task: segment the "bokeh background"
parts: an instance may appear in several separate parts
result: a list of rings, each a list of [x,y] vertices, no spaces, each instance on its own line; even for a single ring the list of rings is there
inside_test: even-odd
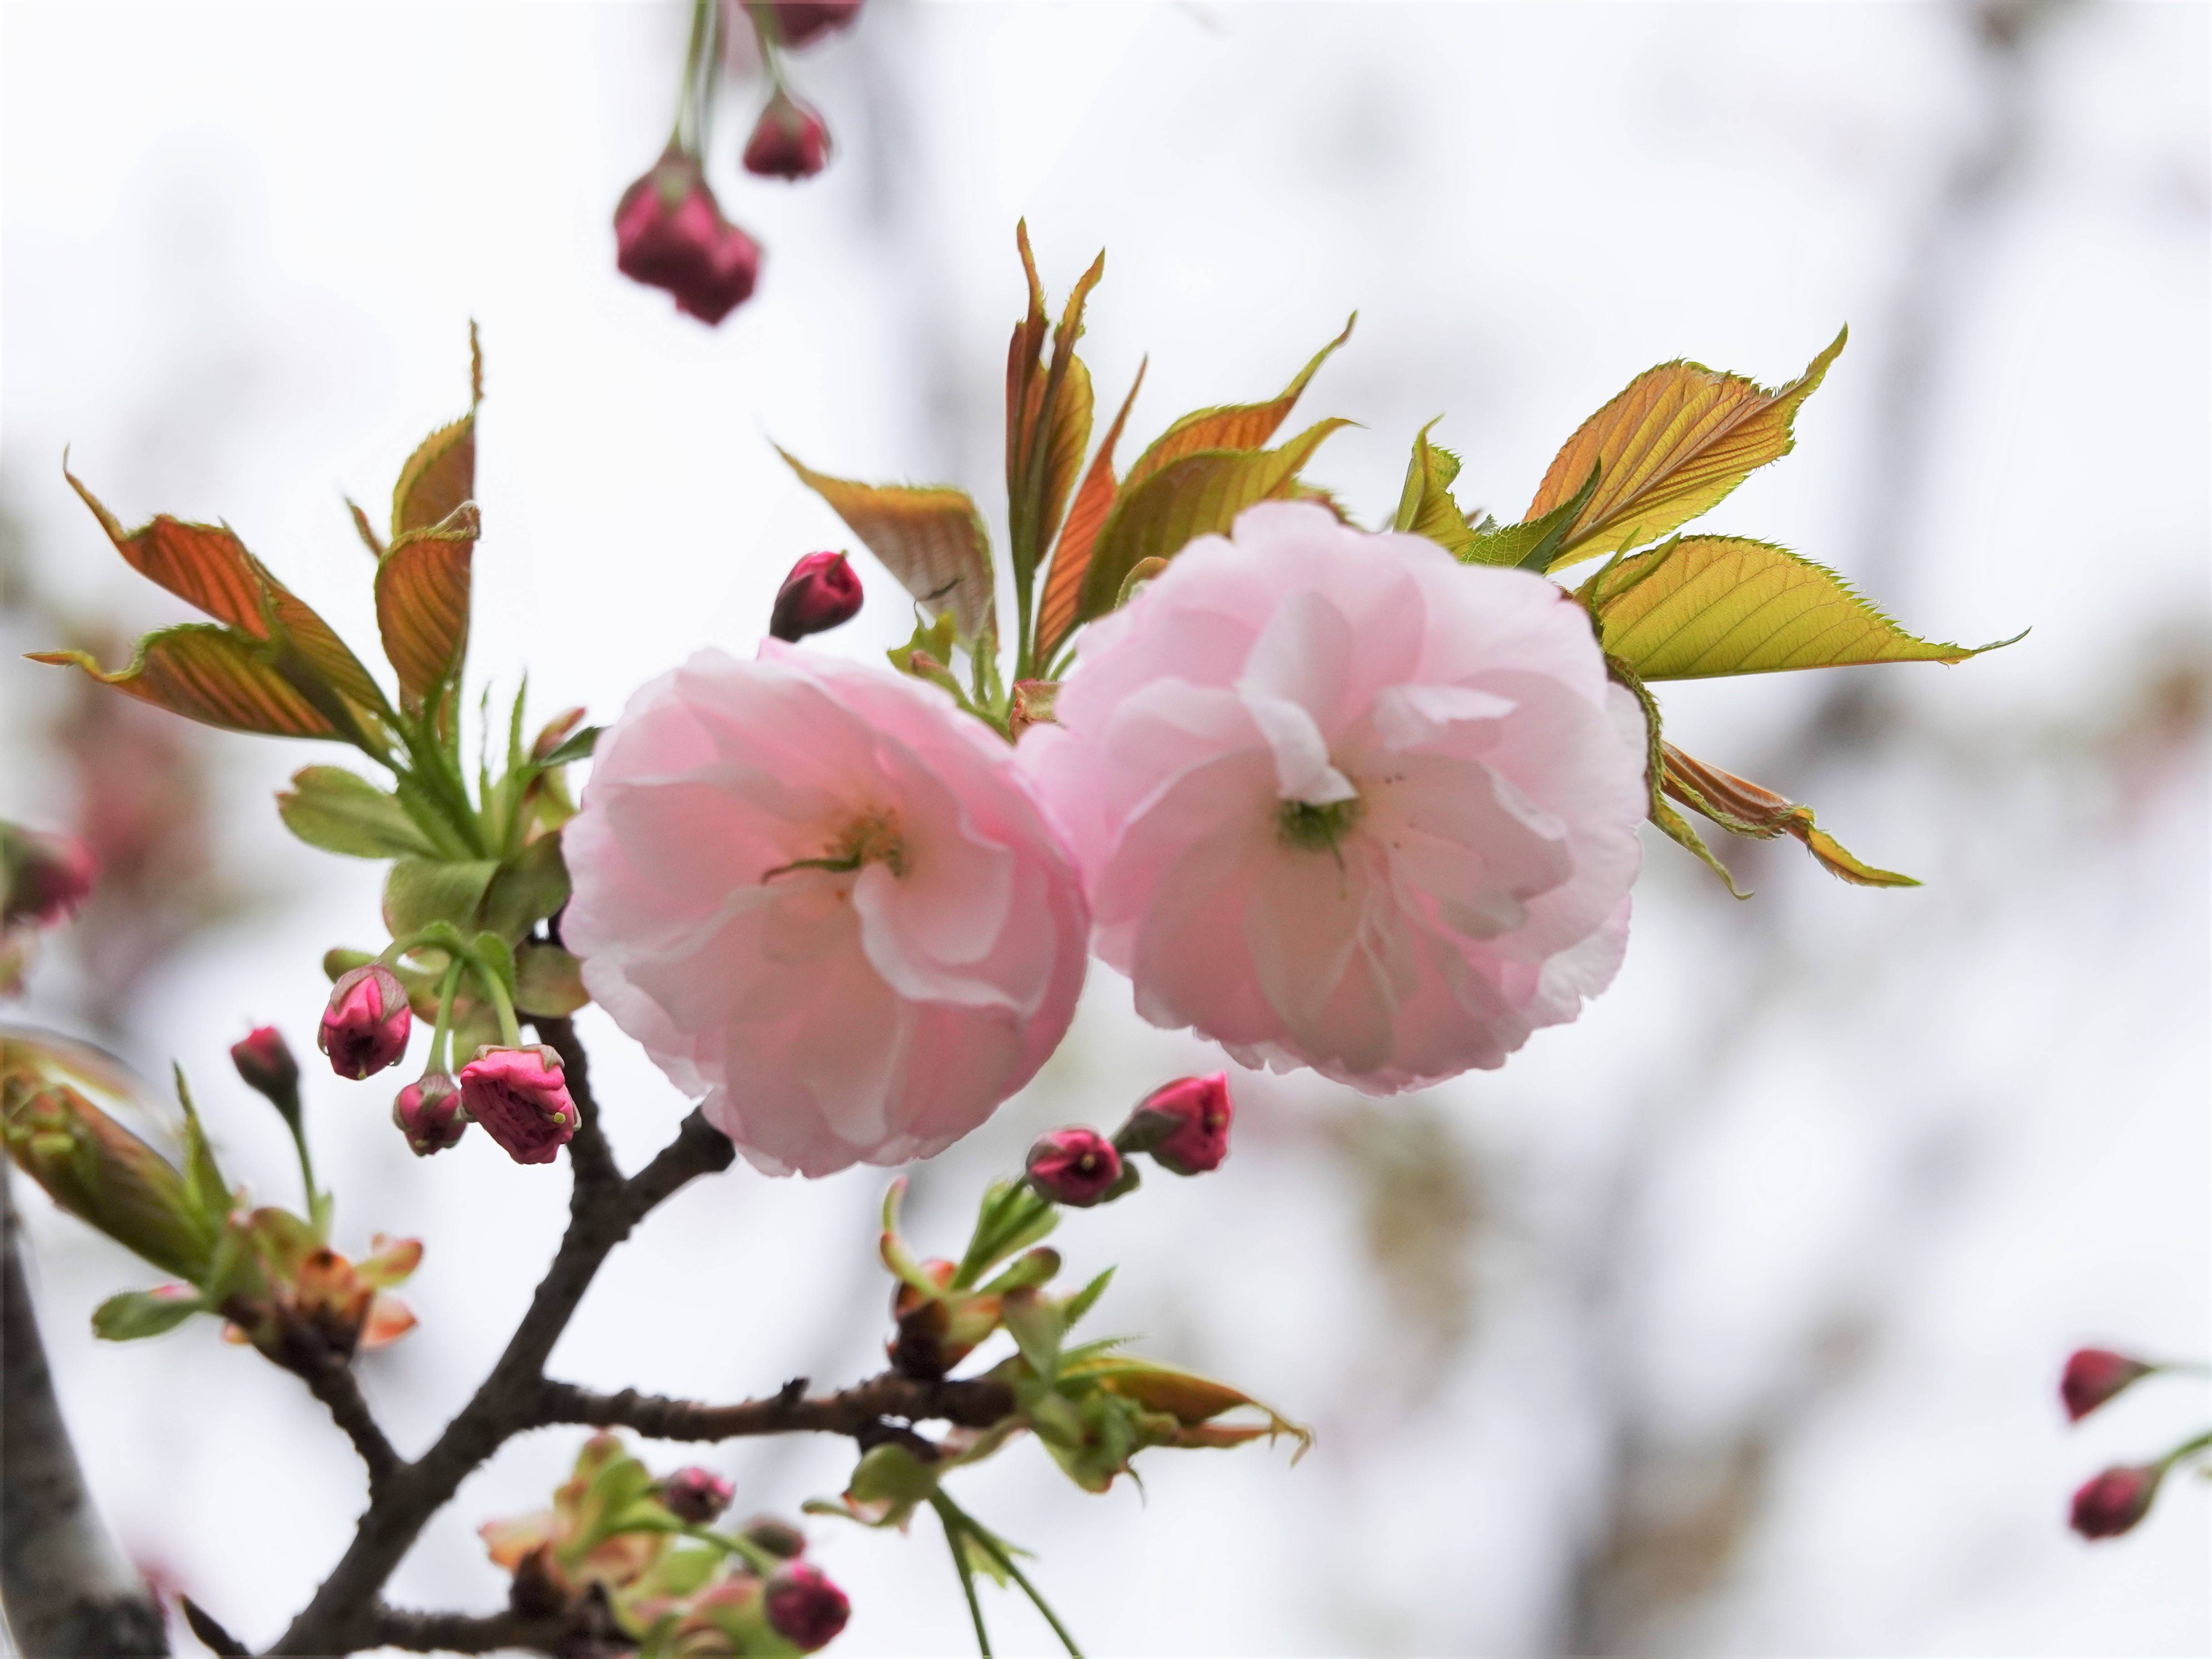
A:
[[[1096,1319],[1314,1423],[1315,1452],[1152,1456],[1145,1489],[1084,1497],[1024,1446],[964,1480],[968,1506],[1042,1558],[1038,1576],[1093,1653],[2204,1653],[2212,1644],[2212,1493],[2179,1482],[2136,1535],[2090,1547],[2063,1529],[2066,1493],[2105,1462],[2157,1453],[2206,1415],[2201,1384],[2149,1386],[2069,1431],[2052,1384],[2078,1341],[2201,1357],[2212,1345],[2207,1057],[2208,9],[2193,5],[906,4],[885,0],[797,65],[840,145],[826,176],[793,189],[737,172],[752,92],[726,100],[712,157],[725,208],[769,246],[760,294],[716,331],[613,272],[611,208],[666,132],[685,20],[678,4],[17,4],[0,11],[0,815],[93,835],[112,873],[22,1012],[195,1079],[232,1170],[281,1200],[294,1181],[279,1122],[229,1079],[223,1048],[257,1020],[310,1048],[325,946],[377,944],[376,870],[291,843],[268,802],[304,750],[167,722],[16,653],[132,634],[179,613],[125,570],[61,479],[61,453],[124,516],[219,517],[352,637],[374,640],[368,572],[340,497],[376,505],[416,438],[465,407],[467,320],[484,333],[475,677],[610,717],[632,687],[702,643],[749,649],[792,559],[850,537],[775,461],[769,439],[848,477],[958,481],[1002,519],[1000,386],[1024,214],[1054,296],[1107,246],[1085,349],[1105,404],[1151,354],[1134,440],[1192,406],[1266,396],[1359,310],[1304,412],[1355,416],[1310,472],[1379,520],[1423,422],[1468,459],[1461,497],[1516,517],[1559,441],[1638,370],[1679,355],[1778,383],[1849,321],[1852,343],[1798,421],[1800,447],[1707,520],[1829,562],[1930,637],[2027,639],[1978,662],[1670,687],[1670,734],[1695,753],[1807,799],[1859,854],[1927,880],[1912,892],[1843,888],[1790,845],[1723,848],[1756,898],[1742,904],[1655,836],[1625,972],[1577,1025],[1541,1033],[1503,1072],[1380,1103],[1305,1079],[1244,1078],[1233,1159],[1062,1229],[1074,1267],[1122,1266]],[[148,1273],[20,1183],[46,1335],[93,1486],[132,1553],[255,1643],[272,1639],[343,1546],[363,1493],[353,1455],[297,1383],[198,1326],[141,1346],[94,1346],[88,1309]],[[882,1172],[781,1183],[739,1170],[685,1192],[611,1261],[554,1360],[570,1377],[723,1399],[875,1368],[888,1294],[871,1233]],[[418,1164],[386,1121],[391,1082],[322,1079],[310,1109],[345,1243],[380,1230],[425,1237],[417,1333],[362,1370],[401,1449],[420,1449],[489,1363],[558,1234],[567,1183],[485,1143]],[[989,1125],[915,1177],[913,1231],[951,1244],[981,1182],[1054,1121],[1111,1121],[1150,1083],[1213,1063],[1197,1042],[1144,1027],[1101,969],[1065,1052]],[[907,1538],[819,1522],[817,1550],[855,1599],[847,1654],[969,1651],[957,1583],[927,1520]],[[514,1443],[427,1533],[392,1587],[403,1603],[489,1608],[503,1589],[472,1528],[543,1501],[581,1431]],[[670,1133],[685,1103],[602,1018],[584,1016],[615,1146],[633,1165]],[[710,1449],[758,1510],[837,1490],[850,1452],[827,1439]],[[907,606],[865,556],[870,609],[820,646],[865,658],[906,634]],[[1006,1651],[1051,1649],[1025,1605],[994,1598]]]

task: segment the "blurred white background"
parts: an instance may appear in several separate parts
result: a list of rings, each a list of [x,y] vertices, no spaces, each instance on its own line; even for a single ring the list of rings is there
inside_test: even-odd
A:
[[[850,537],[776,462],[768,439],[844,476],[960,482],[1003,522],[999,398],[1025,214],[1053,300],[1107,246],[1085,351],[1109,410],[1152,354],[1124,456],[1187,408],[1271,395],[1356,307],[1360,324],[1301,412],[1357,417],[1310,471],[1372,522],[1388,512],[1419,424],[1466,456],[1461,498],[1516,517],[1559,441],[1638,370],[1679,355],[1778,383],[1849,321],[1852,343],[1798,421],[1799,453],[1741,489],[1707,522],[1831,562],[1931,638],[2029,637],[1975,663],[1672,688],[1670,737],[1803,799],[1860,855],[1927,880],[1913,892],[1844,889],[1790,846],[1720,849],[1759,896],[1743,905],[1655,836],[1626,971],[1577,1025],[1540,1034],[1504,1071],[1382,1103],[1305,1080],[1247,1079],[1230,1164],[1064,1227],[1072,1269],[1122,1263],[1096,1320],[1315,1423],[1315,1453],[1152,1454],[1146,1489],[1087,1498],[1023,1446],[964,1480],[968,1507],[1042,1558],[1037,1577],[1093,1653],[2201,1653],[2212,1647],[2212,1529],[2202,1482],[2178,1482],[2137,1534],[2091,1547],[2064,1530],[2066,1494],[2104,1462],[2156,1454],[2207,1415],[2200,1384],[2149,1385],[2069,1431],[2053,1383],[2078,1341],[2201,1357],[2212,1345],[2207,1026],[2208,10],[2202,5],[902,4],[884,0],[796,66],[841,146],[826,176],[794,189],[738,173],[750,93],[726,102],[712,159],[725,210],[768,245],[759,295],[715,331],[612,270],[611,205],[666,132],[685,20],[679,4],[11,4],[0,21],[0,501],[9,524],[0,647],[0,815],[52,825],[125,814],[126,884],[51,954],[27,1012],[196,1079],[232,1170],[283,1202],[294,1187],[282,1126],[230,1079],[224,1048],[261,1019],[310,1049],[325,946],[377,945],[376,871],[291,843],[267,801],[306,749],[132,721],[15,654],[95,627],[123,638],[179,612],[124,568],[61,479],[60,454],[124,517],[220,518],[354,639],[374,641],[366,562],[340,496],[378,507],[413,441],[464,408],[468,319],[486,345],[473,674],[610,718],[632,687],[703,642],[748,650],[793,558]],[[256,1644],[272,1639],[343,1547],[363,1494],[353,1455],[297,1383],[198,1324],[155,1343],[94,1346],[88,1309],[149,1275],[20,1183],[53,1360],[94,1490],[133,1554]],[[572,1378],[724,1399],[875,1368],[887,1296],[869,1221],[882,1171],[800,1185],[738,1171],[686,1191],[612,1261],[554,1360]],[[566,1210],[562,1175],[511,1165],[483,1137],[418,1164],[388,1123],[396,1074],[313,1085],[311,1122],[348,1245],[379,1230],[424,1237],[415,1335],[363,1364],[366,1389],[404,1451],[419,1450],[475,1382],[524,1304]],[[918,1178],[908,1218],[925,1247],[954,1244],[979,1184],[1054,1121],[1112,1122],[1144,1087],[1213,1062],[1200,1044],[1139,1025],[1119,977],[1097,970],[1070,1045],[1026,1095]],[[817,1550],[856,1604],[844,1654],[972,1651],[957,1586],[927,1521],[906,1539],[818,1522]],[[581,1431],[519,1441],[467,1484],[394,1581],[401,1603],[490,1608],[504,1589],[472,1528],[544,1501]],[[669,1134],[684,1103],[602,1019],[585,1017],[612,1138],[633,1166]],[[830,1440],[709,1449],[750,1510],[837,1490],[850,1450]],[[865,557],[870,609],[821,647],[867,657],[907,633],[908,607]],[[1051,1650],[1024,1605],[993,1596],[1004,1651]]]

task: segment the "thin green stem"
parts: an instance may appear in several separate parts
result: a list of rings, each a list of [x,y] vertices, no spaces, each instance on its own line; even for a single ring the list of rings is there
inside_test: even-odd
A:
[[[319,1192],[303,1121],[301,1117],[295,1116],[288,1122],[295,1144],[310,1218],[319,1220],[324,1213],[326,1201]]]
[[[451,1073],[449,1051],[453,1005],[465,965],[458,956],[449,962],[440,986],[438,1008],[428,1056],[428,1068],[431,1072]]]
[[[490,994],[499,1022],[503,1047],[518,1048],[520,1042],[519,1023],[510,993],[502,977],[479,959],[472,959],[471,965]]]
[[[1072,1659],[1084,1659],[1079,1648],[1054,1613],[995,1539],[970,1518],[941,1490],[933,1497],[933,1504],[941,1505],[940,1515],[948,1511],[961,1522],[978,1544],[1027,1595],[1053,1630]]]
[[[2158,1466],[2162,1471],[2198,1453],[2212,1449],[2212,1431],[2206,1431],[2176,1447],[2161,1459]]]
[[[971,1616],[981,1659],[993,1659],[993,1652],[974,1578],[974,1570],[961,1543],[963,1518],[941,1492],[933,1494],[931,1501],[943,1525],[948,1548],[953,1560]]]

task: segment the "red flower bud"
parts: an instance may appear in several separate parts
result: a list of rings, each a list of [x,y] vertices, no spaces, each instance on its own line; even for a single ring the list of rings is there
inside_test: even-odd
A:
[[[412,1020],[406,992],[394,973],[380,963],[370,963],[347,972],[335,982],[318,1033],[318,1045],[339,1076],[358,1081],[398,1061],[405,1050]]]
[[[0,930],[26,922],[35,927],[52,927],[75,913],[88,896],[98,872],[98,859],[86,842],[71,836],[17,830],[10,826],[0,826]]]
[[[714,325],[752,294],[757,275],[761,250],[749,234],[724,220],[696,158],[672,149],[653,168],[627,188],[615,212],[618,270],[633,280],[671,292],[678,309]]]
[[[551,1048],[541,1045],[510,1048],[488,1045],[480,1048],[459,1077],[463,1100],[469,1115],[519,1164],[541,1164],[551,1161],[580,1124],[580,1116],[566,1087],[559,1056]]]
[[[771,0],[769,6],[780,44],[789,48],[802,47],[824,34],[845,27],[852,22],[860,9],[861,0]]]
[[[732,1481],[699,1466],[688,1466],[665,1478],[659,1484],[660,1502],[679,1519],[691,1524],[703,1526],[719,1516],[729,1505],[735,1492]]]
[[[1112,1142],[1088,1127],[1073,1127],[1055,1130],[1038,1139],[1028,1153],[1026,1169],[1030,1182],[1038,1193],[1056,1203],[1085,1208],[1099,1201],[1122,1176],[1122,1160]]]
[[[761,113],[742,154],[743,165],[750,173],[794,181],[817,174],[825,167],[830,148],[828,129],[819,114],[779,88]]]
[[[1233,1111],[1225,1073],[1177,1079],[1148,1095],[1115,1137],[1115,1143],[1124,1152],[1147,1152],[1164,1167],[1178,1175],[1189,1176],[1212,1170],[1225,1158]]]
[[[229,1051],[239,1076],[248,1085],[270,1101],[289,1121],[296,1122],[300,1110],[299,1066],[281,1034],[272,1025],[255,1028],[246,1037],[232,1045]]]
[[[773,607],[769,631],[773,637],[789,643],[840,625],[859,612],[865,599],[861,585],[842,552],[820,551],[805,556],[795,564],[781,586]]]
[[[795,1562],[777,1572],[766,1585],[765,1605],[769,1624],[778,1632],[805,1652],[812,1652],[826,1645],[842,1632],[849,1618],[850,1606],[848,1596],[816,1567]]]
[[[463,1136],[470,1121],[456,1082],[448,1073],[429,1072],[399,1091],[394,1101],[392,1120],[404,1133],[410,1147],[417,1156],[428,1156],[453,1146]]]
[[[2067,1359],[2060,1383],[2060,1396],[2070,1419],[2077,1421],[2157,1368],[2133,1358],[2103,1349],[2086,1348],[2075,1352]]]
[[[2113,1467],[2104,1471],[2078,1488],[2072,1499],[2070,1526],[2084,1538],[2094,1540],[2122,1534],[2132,1529],[2148,1512],[2165,1469],[2160,1465]]]
[[[791,1559],[804,1554],[806,1539],[799,1528],[787,1522],[771,1516],[758,1516],[749,1522],[740,1534],[745,1540],[769,1553],[784,1559]]]

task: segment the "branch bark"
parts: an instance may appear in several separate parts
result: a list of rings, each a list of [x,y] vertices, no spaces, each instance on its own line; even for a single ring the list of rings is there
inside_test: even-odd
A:
[[[349,1363],[331,1355],[326,1361],[302,1367],[298,1372],[312,1394],[328,1409],[335,1423],[351,1440],[367,1468],[370,1496],[374,1500],[403,1462],[372,1415]]]
[[[793,1432],[825,1432],[863,1438],[887,1421],[944,1420],[970,1428],[986,1428],[1001,1420],[1015,1409],[1012,1391],[1002,1383],[981,1380],[923,1380],[889,1372],[838,1393],[809,1398],[803,1394],[803,1382],[765,1399],[716,1406],[639,1394],[635,1389],[605,1395],[562,1382],[545,1382],[533,1426],[567,1423],[627,1427],[652,1438],[701,1443]]]

